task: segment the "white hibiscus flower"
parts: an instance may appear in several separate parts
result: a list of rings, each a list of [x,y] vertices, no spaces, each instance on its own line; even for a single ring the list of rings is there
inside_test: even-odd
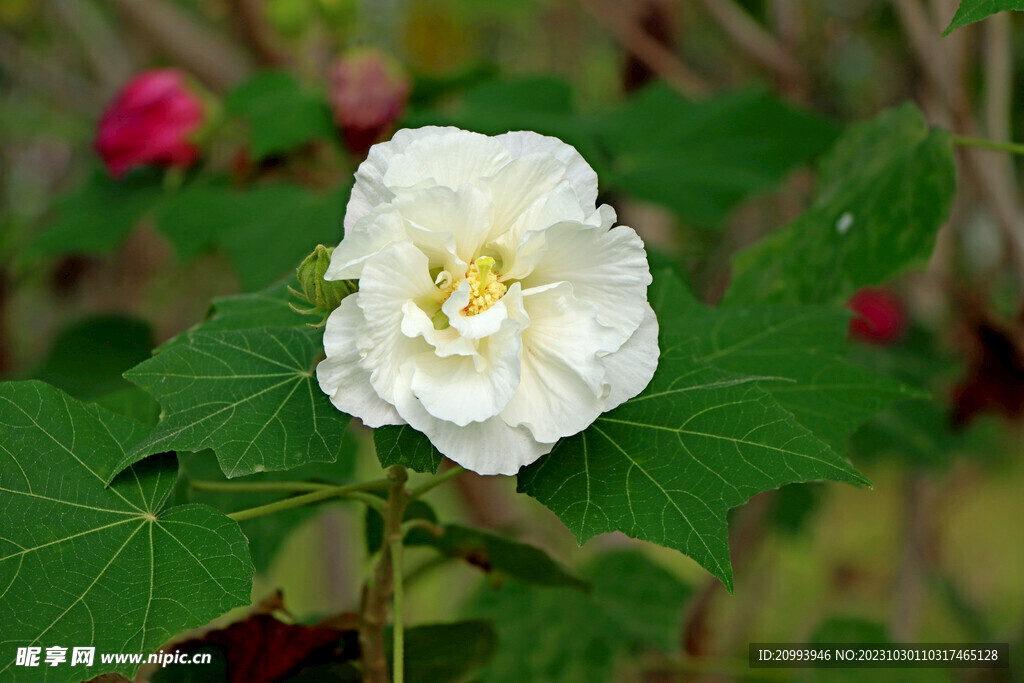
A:
[[[425,434],[443,455],[480,474],[512,474],[550,451],[558,439],[582,431],[601,414],[642,391],[653,375],[658,360],[657,320],[645,297],[651,278],[642,240],[630,227],[612,227],[616,213],[606,205],[596,208],[597,176],[575,149],[557,139],[530,132],[511,132],[494,138],[454,128],[429,127],[397,132],[391,141],[374,146],[358,170],[345,219],[345,237],[333,253],[326,280],[358,279],[359,289],[328,317],[324,338],[326,358],[317,368],[318,383],[336,406],[372,427],[406,424]]]

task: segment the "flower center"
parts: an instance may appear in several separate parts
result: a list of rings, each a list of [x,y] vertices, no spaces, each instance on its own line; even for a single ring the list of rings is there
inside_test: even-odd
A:
[[[473,316],[488,310],[506,293],[507,287],[499,280],[500,274],[493,271],[495,261],[492,257],[484,256],[476,259],[471,262],[465,276],[470,286],[470,297],[469,304],[461,310],[468,316]],[[438,276],[437,282],[442,292],[442,305],[458,287],[461,281],[456,282],[446,270]]]

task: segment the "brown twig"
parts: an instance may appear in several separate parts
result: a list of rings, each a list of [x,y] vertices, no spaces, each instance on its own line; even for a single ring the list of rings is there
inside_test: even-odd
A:
[[[402,466],[393,466],[387,473],[393,484],[383,510],[384,526],[383,542],[372,582],[364,588],[360,616],[359,637],[363,670],[363,680],[369,683],[388,683],[388,665],[385,652],[384,631],[387,624],[388,602],[394,592],[392,540],[401,538],[401,526],[408,499],[405,487],[407,472]]]
[[[912,642],[917,635],[917,625],[928,571],[929,557],[928,548],[931,536],[930,523],[931,518],[927,483],[919,472],[912,472],[907,475],[903,495],[903,516],[902,554],[893,590],[890,632],[896,641]]]
[[[109,96],[128,80],[135,70],[133,55],[129,51],[115,32],[111,30],[106,19],[90,0],[50,0],[49,7],[58,24],[56,30],[66,33],[72,37],[84,56],[92,73],[101,84],[105,95]]]
[[[978,130],[964,88],[957,75],[964,72],[951,57],[962,53],[954,50],[950,55],[942,45],[938,25],[928,15],[920,0],[893,0],[913,51],[929,83],[935,90],[948,113],[954,131],[967,136],[978,137]],[[993,152],[975,149],[961,149],[962,169],[973,185],[985,199],[1003,234],[1008,256],[1020,282],[1024,284],[1024,222],[1020,219],[1021,211],[1012,176],[1005,172],[1005,168],[991,163]]]
[[[771,17],[775,31],[784,47],[792,53],[797,46],[803,31],[805,18],[804,9],[798,0],[774,0],[771,4]]]
[[[776,77],[783,89],[789,95],[802,97],[806,95],[807,78],[799,62],[779,40],[760,25],[742,8],[730,0],[701,0],[702,5],[736,47],[763,69]]]
[[[768,515],[775,499],[774,492],[769,491],[754,496],[742,509],[732,531],[730,542],[732,564],[735,571],[742,571],[756,552],[764,537],[764,529]],[[686,608],[682,638],[682,650],[691,657],[703,657],[713,654],[711,628],[709,624],[713,600],[724,590],[723,584],[716,578],[711,578],[688,603]]]
[[[707,93],[710,89],[705,81],[680,60],[676,54],[655,40],[638,25],[631,13],[620,4],[607,0],[579,0],[584,7],[610,32],[629,53],[633,54],[669,85],[685,96],[695,96]]]
[[[0,29],[0,69],[14,82],[26,90],[35,94],[43,99],[67,109],[81,113],[95,114],[102,108],[103,100],[95,86],[77,74],[62,68],[54,61],[45,59],[32,50],[24,46],[20,40],[8,31]]]
[[[166,56],[192,73],[214,91],[224,92],[243,79],[251,72],[252,67],[244,52],[217,32],[193,18],[166,0],[107,0],[139,34]]]
[[[287,55],[279,50],[272,33],[264,17],[262,3],[252,0],[226,0],[232,13],[237,19],[237,24],[241,38],[255,56],[259,64],[265,66],[280,66],[288,63]]]

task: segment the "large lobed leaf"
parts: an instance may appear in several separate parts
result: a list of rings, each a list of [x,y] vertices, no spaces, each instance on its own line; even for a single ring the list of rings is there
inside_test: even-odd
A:
[[[233,477],[259,472],[288,469],[312,462],[335,462],[342,447],[342,437],[349,418],[335,409],[317,385],[314,375],[314,362],[320,353],[319,338],[306,329],[269,327],[244,330],[190,333],[187,343],[176,344],[127,372],[124,376],[156,397],[163,409],[159,425],[131,451],[135,457],[168,450],[197,451],[209,448],[215,451],[224,474]]]
[[[167,506],[177,473],[175,458],[165,454],[137,464],[117,475],[132,459],[129,448],[144,432],[140,424],[90,404],[82,404],[52,387],[36,381],[0,384],[0,626],[0,678],[75,682],[102,672],[80,666],[22,668],[15,666],[17,647],[68,647],[96,647],[96,667],[101,653],[149,653],[181,630],[201,626],[231,608],[249,603],[253,571],[245,538],[234,521],[204,505]],[[134,675],[137,664],[110,665],[109,670]]]
[[[663,354],[653,380],[644,393],[602,416],[584,432],[560,441],[550,455],[520,471],[517,489],[534,497],[556,512],[581,543],[598,534],[616,530],[684,552],[722,580],[731,591],[732,577],[727,540],[726,513],[758,492],[796,482],[823,479],[853,483],[868,483],[851,465],[799,423],[758,385],[763,378],[726,373],[702,362],[689,343],[672,346],[662,339]]]
[[[307,330],[307,324],[317,319],[298,313],[292,308],[292,304],[303,303],[289,293],[288,279],[260,291],[216,298],[213,300],[205,320],[187,331],[173,337],[162,344],[157,350],[159,352],[179,343],[186,342],[192,333],[203,332],[254,329],[261,327],[294,327]]]
[[[848,438],[863,422],[897,400],[923,394],[893,378],[847,361],[850,311],[835,307],[813,306],[763,306],[755,308],[729,307],[714,309],[701,305],[680,281],[666,273],[651,291],[660,308],[672,312],[662,323],[664,337],[693,339],[700,359],[723,370],[744,375],[765,375],[786,381],[766,381],[760,386],[801,423],[840,454],[845,451]]]
[[[930,128],[919,111],[909,104],[886,112],[871,121],[850,127],[821,165],[819,183],[813,207],[792,224],[740,253],[734,262],[732,281],[724,299],[727,304],[783,303],[820,304],[845,302],[854,292],[864,286],[880,284],[909,267],[925,262],[932,249],[936,232],[947,217],[955,189],[955,166],[948,132]]]
[[[294,495],[286,492],[248,492],[196,490],[188,485],[191,480],[221,483],[228,481],[222,473],[213,452],[205,451],[198,453],[178,453],[180,469],[187,479],[180,479],[176,495],[176,501],[203,503],[225,511],[237,511],[273,502]],[[241,521],[240,525],[249,541],[250,553],[257,571],[266,571],[291,531],[320,511],[321,505],[307,505]],[[314,462],[283,472],[272,472],[249,475],[240,480],[247,483],[278,482],[312,482],[337,485],[352,483],[355,463],[356,437],[347,429],[342,442],[341,453],[337,462],[327,463]],[[321,504],[339,503],[338,498]]]
[[[954,30],[983,19],[1001,11],[1018,10],[1024,10],[1024,0],[962,0],[954,17],[942,35],[947,35]]]

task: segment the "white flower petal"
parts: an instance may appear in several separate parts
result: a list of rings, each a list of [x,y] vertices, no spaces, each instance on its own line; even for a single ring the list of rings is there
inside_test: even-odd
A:
[[[511,158],[505,146],[493,138],[472,132],[446,129],[443,134],[423,136],[410,142],[404,151],[392,158],[383,176],[383,185],[393,191],[397,188],[419,187],[425,180],[453,189],[497,173]]]
[[[606,371],[605,382],[610,386],[610,391],[604,402],[603,412],[614,408],[643,391],[650,382],[656,369],[660,354],[658,343],[659,326],[654,311],[647,303],[645,315],[639,327],[620,349],[604,358],[604,364]]]
[[[621,344],[617,331],[599,324],[595,319],[593,306],[579,301],[573,295],[572,284],[561,283],[551,286],[530,290],[524,293],[524,306],[530,318],[530,327],[523,334],[522,374],[519,389],[501,415],[512,426],[526,425],[539,441],[550,442],[578,432],[587,427],[605,409],[604,395],[607,390],[603,357]]]
[[[343,300],[341,304],[328,318],[324,336],[326,359],[317,365],[316,372],[320,388],[329,396],[331,401],[339,410],[359,418],[369,427],[405,424],[392,404],[381,399],[370,384],[370,373],[360,364],[361,356],[357,344],[357,338],[363,318],[354,295]]]
[[[402,374],[403,385],[396,408],[412,427],[425,434],[442,454],[459,464],[480,474],[490,475],[495,474],[514,475],[520,468],[533,462],[551,451],[555,443],[539,443],[525,427],[514,428],[508,425],[499,417],[493,417],[481,422],[472,422],[463,426],[435,418],[426,411],[420,401],[413,396],[411,389],[411,371]]]
[[[365,262],[356,301],[365,318],[364,332],[358,340],[360,350],[365,352],[364,366],[371,369],[371,382],[380,397],[394,404],[396,382],[401,365],[406,359],[430,348],[422,338],[410,338],[401,332],[406,302],[418,303],[437,299],[438,291],[429,278],[426,256],[411,244],[399,242]]]
[[[365,215],[373,209],[390,201],[394,195],[384,184],[384,176],[394,157],[404,152],[410,144],[422,138],[440,135],[451,135],[461,133],[459,129],[452,127],[442,127],[428,126],[416,129],[404,129],[397,131],[390,141],[377,144],[372,146],[366,159],[360,165],[355,174],[355,181],[346,210],[344,225],[346,233]]]
[[[431,232],[453,235],[457,256],[467,263],[477,256],[480,248],[487,240],[490,233],[490,196],[472,185],[462,185],[456,189],[440,186],[399,192],[392,204],[397,208],[404,218],[418,227]]]
[[[462,426],[472,422],[480,422],[497,415],[510,401],[519,383],[521,342],[519,336],[519,324],[514,320],[506,319],[498,332],[478,342],[479,355],[473,357],[461,356],[440,357],[432,352],[419,354],[409,361],[413,372],[410,385],[413,395],[417,397],[426,411],[436,418]]]
[[[595,172],[575,148],[554,137],[544,136],[532,131],[515,131],[497,136],[497,140],[504,144],[514,158],[540,153],[551,155],[566,165],[566,178],[571,182],[582,205],[588,214],[595,209],[598,191],[598,179]]]
[[[397,212],[389,208],[383,211],[377,210],[367,215],[358,223],[346,231],[344,238],[332,253],[330,265],[324,276],[326,280],[357,279],[361,276],[363,265],[367,260],[392,244],[406,238],[406,232],[403,220]]]
[[[617,329],[623,343],[637,328],[645,315],[646,290],[652,280],[642,241],[632,228],[619,226],[605,232],[602,228],[572,223],[559,223],[541,232],[527,234],[521,252],[533,254],[533,270],[521,278],[524,291],[534,287],[565,281],[572,283],[575,298],[595,305],[598,323]],[[543,247],[531,249],[530,242],[543,240]]]
[[[478,352],[472,339],[462,336],[453,326],[442,330],[435,329],[433,322],[417,304],[408,300],[403,307],[403,319],[401,329],[403,334],[408,337],[413,338],[420,336],[434,348],[438,356],[443,357],[452,355],[471,356],[477,356]]]
[[[522,214],[535,204],[544,203],[553,190],[562,183],[566,172],[566,166],[552,156],[540,154],[532,155],[512,160],[494,175],[481,181],[490,189],[492,219],[493,225],[499,228],[511,227]],[[579,206],[579,200],[573,191],[573,204]]]

